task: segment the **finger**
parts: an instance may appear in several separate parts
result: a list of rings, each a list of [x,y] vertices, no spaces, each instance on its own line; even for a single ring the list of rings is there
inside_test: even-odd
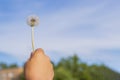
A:
[[[52,80],[53,80],[54,76],[54,69],[52,72]]]
[[[31,52],[30,59],[31,59],[34,53],[35,52]]]
[[[51,61],[49,56],[45,55],[49,62],[50,61]]]
[[[45,51],[41,48],[37,48],[39,49],[36,49],[32,55],[32,56],[39,55],[45,55],[44,52]]]
[[[30,56],[28,60],[28,61],[31,60],[32,57],[34,52],[31,52]]]

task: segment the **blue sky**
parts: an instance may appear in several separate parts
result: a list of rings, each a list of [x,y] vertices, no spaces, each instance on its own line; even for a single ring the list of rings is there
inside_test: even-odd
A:
[[[49,57],[54,61],[58,61],[60,57],[65,57],[73,55],[76,52],[81,59],[89,64],[94,63],[99,64],[103,63],[115,70],[120,72],[120,63],[119,65],[120,57],[120,21],[120,4],[119,6],[120,1],[118,0],[64,0],[0,0],[0,51],[2,58],[0,56],[0,61],[3,61],[3,57],[9,56],[8,58],[10,61],[10,63],[18,61],[17,62],[18,64],[22,64],[25,60],[26,61],[29,56],[31,51],[32,51],[31,46],[31,29],[26,23],[26,19],[28,15],[34,14],[38,15],[40,18],[40,24],[39,26],[35,28],[35,43],[36,49],[40,47],[44,49],[47,55],[51,56]],[[15,59],[10,59],[13,58],[13,55]],[[12,57],[10,57],[11,54]]]

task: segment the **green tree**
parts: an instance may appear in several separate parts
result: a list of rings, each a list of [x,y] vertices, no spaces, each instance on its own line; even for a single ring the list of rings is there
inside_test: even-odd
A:
[[[0,69],[4,69],[8,68],[8,65],[4,63],[0,63]]]
[[[18,67],[17,64],[14,64],[8,65],[5,63],[0,63],[0,69],[4,69],[13,68],[17,68]]]
[[[72,76],[70,72],[70,71],[67,70],[62,67],[60,67],[55,70],[55,75],[54,80],[73,80]]]
[[[17,68],[19,66],[16,64],[12,64],[8,66],[10,67],[8,68]]]

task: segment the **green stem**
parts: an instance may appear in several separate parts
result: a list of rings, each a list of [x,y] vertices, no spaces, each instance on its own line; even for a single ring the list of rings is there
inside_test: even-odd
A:
[[[32,42],[32,46],[33,52],[35,50],[34,45],[34,27],[32,27],[31,32],[31,36]]]

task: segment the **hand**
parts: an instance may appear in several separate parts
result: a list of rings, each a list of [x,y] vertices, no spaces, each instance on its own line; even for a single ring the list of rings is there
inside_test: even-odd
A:
[[[45,55],[44,51],[42,49],[38,49],[34,51],[31,55],[30,59],[26,62],[24,72],[25,70],[25,76],[26,80],[53,80],[54,75],[53,66],[50,61],[49,57]]]

